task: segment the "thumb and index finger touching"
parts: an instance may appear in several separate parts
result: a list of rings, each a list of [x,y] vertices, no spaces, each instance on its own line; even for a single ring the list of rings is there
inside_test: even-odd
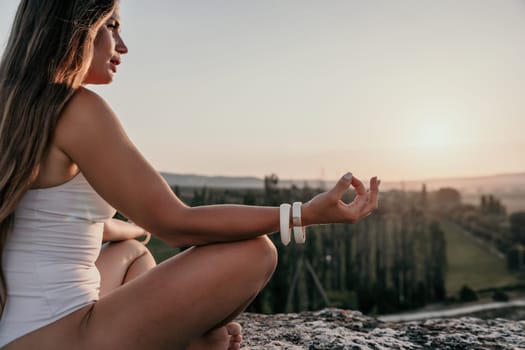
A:
[[[376,176],[370,180],[370,190],[369,192],[361,180],[349,173],[347,173],[338,180],[334,187],[325,193],[328,196],[321,196],[329,201],[324,204],[331,206],[337,203],[338,211],[334,212],[334,215],[343,215],[343,221],[339,217],[335,220],[330,222],[354,222],[367,215],[377,207],[379,181]],[[356,196],[352,202],[346,203],[342,201],[342,197],[351,187],[356,191]],[[322,208],[321,211],[323,211],[329,208]]]
[[[353,175],[353,174],[349,172],[340,178],[332,190],[333,194],[340,198],[341,198],[346,191],[352,186],[355,190],[357,195],[362,196],[367,195],[367,189],[363,182]],[[376,178],[378,177],[373,177],[370,181],[370,188],[373,196],[377,197],[378,187],[381,181]]]

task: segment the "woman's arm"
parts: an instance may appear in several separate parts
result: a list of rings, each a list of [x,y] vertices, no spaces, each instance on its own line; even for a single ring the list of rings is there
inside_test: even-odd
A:
[[[117,219],[110,219],[104,222],[103,241],[119,241],[138,238],[147,235],[147,231],[140,227],[124,221]]]
[[[175,246],[198,245],[223,241],[232,241],[253,238],[259,235],[277,231],[279,226],[279,208],[232,205],[218,205],[190,208],[179,199],[160,175],[144,158],[128,138],[116,116],[106,103],[95,93],[82,88],[73,97],[63,112],[56,129],[54,142],[80,169],[94,189],[111,205],[124,215],[143,228]],[[377,206],[377,182],[374,178],[371,182],[371,191],[367,192],[363,184],[353,176],[352,180],[342,178],[332,190],[317,196],[303,206],[302,212],[304,225],[332,222],[353,222],[367,214]],[[355,187],[357,194],[356,199],[350,204],[343,203],[340,199],[342,195],[350,186]]]
[[[179,232],[189,234],[181,236],[189,240],[185,245],[196,245],[212,242],[248,239],[258,235],[279,231],[279,208],[273,207],[262,207],[239,205],[211,205],[188,208],[184,214],[184,220],[177,225]],[[308,226],[313,224],[355,222],[373,211],[377,206],[379,181],[375,178],[370,181],[370,192],[368,192],[362,182],[354,176],[346,176],[341,178],[331,190],[318,195],[302,206],[302,226]],[[342,201],[341,197],[350,187],[354,187],[357,195],[351,203],[347,204]]]

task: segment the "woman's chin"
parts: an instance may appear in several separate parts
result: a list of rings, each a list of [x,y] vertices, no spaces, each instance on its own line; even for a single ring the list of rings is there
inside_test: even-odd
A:
[[[95,76],[88,77],[84,80],[83,85],[103,85],[112,83],[114,79],[114,75],[115,73],[109,70],[106,74]]]

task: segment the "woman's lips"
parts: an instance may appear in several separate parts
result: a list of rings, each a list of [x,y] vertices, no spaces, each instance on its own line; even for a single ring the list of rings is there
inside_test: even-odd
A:
[[[120,60],[110,60],[110,68],[112,71],[116,73],[117,69],[117,67],[120,63]]]

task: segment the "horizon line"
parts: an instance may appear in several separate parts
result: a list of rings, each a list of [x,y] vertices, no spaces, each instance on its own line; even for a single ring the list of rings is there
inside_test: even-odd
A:
[[[485,178],[507,176],[525,175],[525,170],[521,171],[513,172],[496,173],[479,175],[467,175],[463,176],[459,175],[455,176],[449,176],[428,178],[412,179],[391,180],[379,177],[383,183],[400,183],[423,182],[445,181],[456,180],[463,180]],[[227,175],[188,173],[180,173],[160,170],[159,173],[183,176],[195,176],[217,178],[217,177],[228,178],[251,178],[263,181],[265,175],[261,176],[251,175]],[[282,178],[276,173],[270,173],[277,175],[280,181],[295,182],[293,181],[304,182],[334,182],[339,179],[304,178]]]

